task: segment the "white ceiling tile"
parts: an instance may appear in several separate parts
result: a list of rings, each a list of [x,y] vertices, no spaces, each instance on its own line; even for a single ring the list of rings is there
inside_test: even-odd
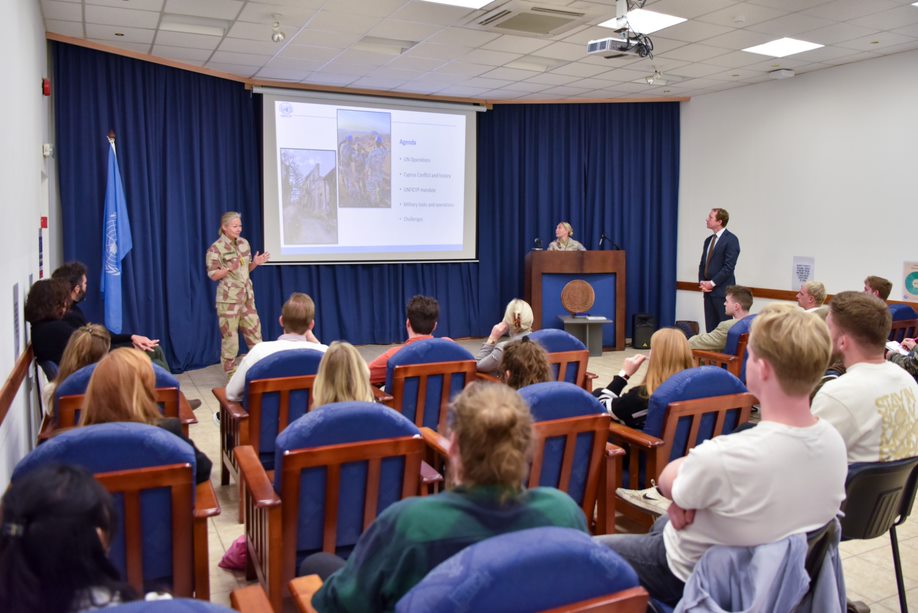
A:
[[[153,46],[151,53],[156,56],[166,58],[192,63],[202,63],[209,59],[212,52],[211,50],[188,48],[157,44]]]
[[[755,4],[777,9],[782,11],[793,12],[812,8],[828,2],[831,0],[749,0],[751,4]]]
[[[754,70],[747,68],[734,68],[727,71],[705,75],[700,75],[710,79],[733,81],[743,81],[754,78],[757,79],[764,75],[767,75],[767,71],[758,69]]]
[[[233,64],[241,66],[247,66],[260,67],[264,65],[270,60],[270,56],[264,55],[254,55],[246,53],[238,53],[226,51],[215,51],[211,58],[211,62],[217,62],[227,64]]]
[[[395,19],[386,19],[368,31],[368,35],[380,37],[414,41],[422,41],[426,39],[442,29],[441,26],[430,24],[397,20]]]
[[[478,76],[489,70],[489,67],[479,64],[474,64],[463,61],[456,60],[438,68],[438,72],[445,74],[449,74],[454,75],[458,78]]]
[[[404,4],[406,0],[334,0],[330,2],[326,2],[326,6],[330,8],[333,6],[335,10],[344,12],[365,14],[376,17],[386,17],[390,15]]]
[[[918,23],[918,7],[910,6],[904,6],[858,18],[851,21],[853,25],[860,26],[877,30],[890,30],[911,24]]]
[[[825,45],[831,45],[850,40],[870,35],[872,33],[871,29],[855,26],[845,22],[833,25],[806,32],[804,36],[808,41],[819,43]]]
[[[822,18],[808,15],[801,13],[795,13],[749,26],[748,30],[770,34],[777,38],[787,37],[802,38],[807,37],[795,36],[803,32],[807,32],[818,28],[830,26],[835,24],[835,22]]]
[[[910,51],[918,48],[918,39],[916,39],[909,37],[909,42],[905,42],[900,44],[883,48],[880,52],[881,54],[886,55]]]
[[[653,52],[655,56],[659,54],[664,53],[683,46],[687,44],[685,41],[678,41],[660,36],[652,35],[651,38],[653,44],[654,50]]]
[[[660,0],[657,2],[647,2],[646,8],[654,11],[677,16],[689,19],[693,19],[727,7],[736,4],[735,0]]]
[[[542,48],[538,50],[538,55],[544,57],[567,60],[571,61],[581,59],[587,55],[585,47],[569,43],[557,42]]]
[[[878,33],[864,37],[838,43],[837,46],[871,52],[879,52],[886,48],[911,42],[913,38],[890,32],[878,32]]]
[[[388,54],[352,48],[343,51],[335,58],[335,62],[339,65],[348,64],[366,70],[389,63],[394,57]]]
[[[121,8],[152,11],[160,12],[162,8],[165,0],[85,0],[85,5],[97,5]]]
[[[830,59],[825,60],[821,63],[831,66],[854,63],[879,57],[879,55],[875,53],[865,52],[857,52],[850,55],[840,58]]]
[[[539,73],[538,71],[533,71],[510,68],[497,68],[483,74],[482,77],[486,78],[499,79],[516,82],[516,81],[520,81]]]
[[[415,0],[406,4],[391,15],[396,18],[413,21],[436,24],[447,26],[463,21],[466,16],[474,12],[466,8],[433,3]]]
[[[699,43],[692,43],[661,55],[668,58],[690,62],[701,61],[724,54],[724,50],[718,47],[714,47]]]
[[[541,91],[549,86],[545,84],[539,83],[532,81],[521,81],[513,84],[512,87],[514,91],[521,92],[534,92]]]
[[[388,65],[392,67],[407,70],[411,70],[419,72],[425,72],[433,70],[441,66],[446,62],[442,59],[426,58],[415,56],[401,55],[391,60]]]
[[[667,73],[672,73],[687,78],[696,78],[705,77],[712,74],[716,74],[724,71],[724,67],[701,63],[690,63],[682,66],[671,71],[663,71]]]
[[[221,40],[222,37],[174,32],[169,32],[160,30],[156,34],[155,42],[159,44],[182,47],[187,47],[211,50],[214,50]]]
[[[569,86],[560,86],[545,90],[542,92],[546,97],[548,99],[562,99],[582,97],[586,92],[591,91],[587,88],[580,88]]]
[[[475,77],[470,79],[466,79],[462,84],[475,87],[484,87],[493,89],[509,85],[512,81],[497,79],[491,79],[480,77]]]
[[[482,88],[458,85],[454,85],[437,91],[437,95],[443,96],[460,97],[477,97],[489,90],[486,88]]]
[[[689,62],[677,60],[671,58],[655,57],[652,62],[651,65],[656,67],[662,71],[671,70],[675,70],[681,67],[691,65]]]
[[[324,47],[300,45],[289,45],[283,49],[279,55],[281,58],[292,59],[301,59],[315,61],[329,61],[342,53],[341,50]]]
[[[155,12],[87,5],[85,9],[85,22],[89,23],[146,28],[152,29],[156,28],[159,20],[159,13]]]
[[[47,31],[63,35],[79,38],[85,37],[84,29],[82,23],[83,22],[64,21],[52,20],[46,20],[45,25]]]
[[[781,11],[767,7],[748,3],[738,3],[723,9],[706,14],[698,18],[699,20],[735,28],[740,27],[748,27],[754,24],[777,18],[782,15]]]
[[[466,62],[476,63],[491,66],[500,66],[523,56],[522,55],[482,49],[476,49],[465,55],[462,59]]]
[[[605,88],[610,86],[610,84],[615,82],[604,79],[596,78],[588,78],[584,79],[580,79],[569,84],[572,87],[577,87],[589,90]]]
[[[538,74],[526,80],[528,82],[535,83],[546,86],[554,86],[567,84],[576,81],[579,77],[553,72],[547,72],[549,73]]]
[[[649,74],[649,72],[627,69],[616,69],[618,70],[611,71],[603,75],[604,79],[611,81],[628,82],[632,82]]]
[[[321,10],[316,13],[309,22],[309,27],[321,30],[327,30],[349,32],[364,33],[374,26],[378,23],[378,19],[370,15],[362,13],[349,13],[326,10]]]
[[[712,38],[706,41],[706,44],[727,49],[738,50],[757,45],[773,40],[776,36],[772,35],[743,29],[744,30],[738,30]]]
[[[607,38],[615,34],[611,29],[595,26],[580,28],[573,32],[568,34],[562,38],[562,42],[585,46],[589,41]]]
[[[705,60],[705,63],[718,66],[722,66],[728,68],[746,66],[760,62],[763,56],[741,51],[735,51],[720,56],[716,56]]]
[[[836,59],[838,58],[852,55],[855,51],[849,48],[833,46],[826,46],[806,52],[805,57],[807,61],[816,63],[823,62],[830,59]]]
[[[678,41],[687,42],[698,42],[723,34],[730,32],[734,28],[715,24],[694,20],[684,22],[660,31],[660,36]],[[652,40],[656,38],[656,32],[650,36]]]
[[[47,20],[77,21],[82,22],[83,18],[83,10],[81,5],[76,3],[55,1],[51,0],[42,0],[41,4],[43,17]]]
[[[354,81],[357,77],[350,75],[343,74],[332,72],[323,72],[314,72],[306,78],[302,83],[317,85],[336,86],[346,86]]]
[[[328,47],[343,48],[359,41],[364,35],[360,33],[326,30],[321,30],[308,28],[303,30],[292,39],[296,44],[313,45]]]
[[[151,29],[133,28],[118,26],[91,24],[86,24],[86,34],[87,38],[109,41],[109,45],[113,42],[124,43],[149,44],[153,42],[155,30]],[[116,32],[124,35],[122,36],[116,36]]]
[[[351,87],[357,88],[387,91],[406,82],[380,78],[374,75],[360,78],[352,83]]]
[[[609,71],[609,67],[605,66],[576,62],[572,62],[553,69],[553,73],[562,74],[585,78],[595,76]]]
[[[292,5],[282,5],[266,3],[248,2],[244,5],[238,17],[238,21],[255,23],[270,26],[274,15],[279,15],[282,27],[300,27],[311,17],[315,14],[322,3],[321,0],[312,3],[313,7],[300,4]]]
[[[489,50],[500,51],[522,54],[528,54],[538,50],[551,43],[551,40],[540,39],[509,35],[503,35],[481,46],[481,48]]]
[[[300,73],[304,73],[300,80],[306,76],[305,72],[319,71],[327,62],[327,60],[321,59],[311,60],[274,57],[263,68],[263,70],[271,70],[275,72],[288,72],[291,74]]]
[[[237,18],[244,3],[239,0],[165,0],[164,13],[183,15],[187,15],[219,19],[233,20]]]
[[[224,38],[218,48],[219,51],[224,51],[269,56],[273,55],[281,50],[282,44],[275,43],[269,40],[258,41],[234,38]]]
[[[838,21],[847,21],[880,11],[895,8],[896,4],[888,0],[834,0],[804,11],[806,14]]]
[[[217,71],[232,74],[244,78],[249,78],[257,72],[257,67],[218,62],[208,62],[204,67]]]
[[[472,50],[468,48],[459,48],[451,46],[432,43],[422,42],[408,50],[404,55],[421,57],[434,59],[451,60],[457,57],[461,57]]]
[[[914,38],[918,38],[918,24],[913,24],[911,25],[894,29],[893,32],[904,36],[909,36]]]
[[[499,34],[459,27],[449,27],[442,30],[430,38],[427,42],[434,42],[439,44],[465,46],[475,48],[483,45],[499,37]]]
[[[123,41],[117,43],[107,40],[89,38],[90,41],[104,45],[118,48],[145,54],[149,54],[150,48],[149,44],[125,42]]]
[[[326,64],[321,71],[324,74],[333,74],[350,75],[353,80],[364,76],[372,72],[372,67],[360,66],[354,64],[342,62],[338,60],[333,60]]]

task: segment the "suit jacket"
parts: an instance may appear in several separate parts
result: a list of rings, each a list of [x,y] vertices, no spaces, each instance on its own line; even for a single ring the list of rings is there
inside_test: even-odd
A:
[[[740,252],[740,246],[737,236],[725,229],[715,245],[708,269],[708,276],[704,277],[705,264],[708,252],[708,247],[714,235],[710,236],[705,240],[700,262],[698,277],[699,281],[710,280],[714,282],[715,287],[712,293],[725,296],[725,288],[736,283],[734,273],[735,266]]]

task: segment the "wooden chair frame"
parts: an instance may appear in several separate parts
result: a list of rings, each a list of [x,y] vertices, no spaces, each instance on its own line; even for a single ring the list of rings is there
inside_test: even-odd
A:
[[[645,462],[645,487],[649,486],[651,479],[658,480],[672,453],[677,429],[681,418],[690,418],[690,429],[683,455],[687,455],[694,446],[702,420],[709,415],[716,414],[712,437],[722,435],[728,413],[739,411],[737,425],[749,422],[752,406],[758,401],[750,392],[710,397],[671,403],[665,410],[663,436],[659,438],[617,423],[612,423],[609,430],[610,440],[629,450],[629,483],[621,485],[628,489],[637,489],[642,486],[638,482],[641,457]],[[637,509],[631,505],[626,505],[627,510]],[[646,512],[641,510],[637,517],[643,516]]]
[[[241,613],[274,613],[274,610],[263,588],[259,585],[252,585],[235,590],[230,593],[230,601],[233,608]]]
[[[281,495],[277,495],[252,446],[241,446],[234,450],[240,470],[248,554],[247,576],[258,580],[265,589],[275,610],[282,610],[284,596],[282,587],[296,575],[296,529],[299,513],[300,475],[305,469],[326,467],[325,504],[322,551],[332,553],[336,550],[337,520],[341,467],[347,463],[368,462],[363,528],[368,528],[378,515],[377,503],[382,460],[402,456],[405,460],[401,493],[402,498],[418,494],[420,469],[425,443],[419,438],[403,437],[296,450],[285,454]]]
[[[414,417],[405,415],[414,422],[417,427],[422,428],[426,405],[428,380],[432,377],[442,376],[443,382],[441,389],[437,431],[445,428],[447,411],[450,399],[449,394],[450,390],[449,381],[453,375],[460,374],[465,376],[463,388],[477,379],[477,366],[474,360],[455,361],[401,365],[394,368],[392,378],[391,400],[385,403],[392,408],[400,412],[405,399],[405,388],[408,381],[412,379],[418,379],[417,404]]]
[[[46,415],[39,434],[39,441],[42,442],[62,431],[78,427],[77,412],[81,410],[85,399],[85,394],[73,395],[61,396],[58,400],[57,416]],[[179,388],[172,387],[154,389],[156,403],[162,406],[163,417],[178,419],[181,425],[183,434],[188,437],[189,424],[199,423],[187,399]]]
[[[748,332],[740,335],[737,345],[736,355],[695,349],[692,352],[695,367],[709,365],[724,368],[729,372],[738,378],[741,378],[742,368],[745,358],[749,335]]]
[[[887,340],[900,342],[905,338],[913,338],[918,337],[918,319],[906,320],[892,321],[890,332]]]
[[[211,482],[195,485],[191,467],[188,463],[100,473],[93,476],[111,495],[120,494],[123,499],[123,527],[125,550],[126,580],[139,593],[144,593],[143,576],[143,559],[140,497],[142,492],[154,489],[168,488],[171,494],[173,577],[172,593],[179,597],[193,597],[206,601],[210,599],[207,519],[221,513]]]
[[[615,485],[621,482],[622,458],[625,453],[624,449],[606,442],[610,425],[610,418],[606,415],[589,415],[533,423],[533,454],[528,481],[531,485],[538,483],[543,469],[545,444],[547,440],[564,436],[565,444],[558,489],[568,492],[572,470],[577,438],[580,434],[592,432],[594,436],[594,443],[588,468],[583,500],[581,506],[593,534],[607,534],[615,532]],[[421,433],[430,451],[442,461],[448,458],[448,442],[444,436],[428,428],[421,428]],[[599,440],[603,444],[594,444]]]
[[[546,352],[549,364],[553,366],[558,364],[558,375],[556,380],[560,382],[566,381],[567,368],[573,363],[577,369],[577,376],[574,384],[592,393],[593,381],[598,375],[588,371],[589,349],[582,350],[576,350],[550,353]]]

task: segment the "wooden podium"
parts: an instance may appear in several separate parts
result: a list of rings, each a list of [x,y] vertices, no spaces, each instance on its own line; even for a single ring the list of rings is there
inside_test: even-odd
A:
[[[626,255],[624,251],[614,251],[585,251],[571,252],[549,251],[531,251],[525,257],[525,298],[532,307],[534,316],[533,328],[563,328],[561,317],[569,316],[561,305],[561,291],[568,282],[580,279],[590,284],[596,296],[594,307],[589,311],[591,315],[603,316],[614,321],[614,326],[605,326],[602,346],[616,350],[625,350],[626,268]]]

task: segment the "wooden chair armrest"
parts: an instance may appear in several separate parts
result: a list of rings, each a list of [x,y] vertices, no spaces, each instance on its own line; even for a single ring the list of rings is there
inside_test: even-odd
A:
[[[288,586],[298,610],[302,613],[317,613],[311,604],[312,596],[321,589],[323,582],[318,575],[309,575],[304,577],[298,577],[290,581]]]
[[[247,587],[238,589],[231,592],[230,596],[231,604],[234,609],[243,613],[273,613],[273,609],[265,591],[260,585],[252,585]]]
[[[737,356],[728,354],[703,350],[697,350],[692,350],[693,358],[698,358],[712,361],[716,361],[726,363],[736,360]]]
[[[476,372],[475,377],[476,381],[488,382],[495,383],[499,383],[500,379],[490,374],[478,372]]]
[[[591,381],[597,379],[598,379],[598,375],[595,373],[588,371],[585,374],[586,379]]]
[[[429,464],[425,461],[422,461],[420,469],[420,476],[422,484],[425,486],[429,485],[433,483],[438,483],[443,481],[443,476]]]
[[[378,403],[390,405],[394,399],[393,396],[382,390],[374,386],[371,386],[372,392],[373,392],[374,400]]]
[[[207,481],[196,485],[194,515],[195,519],[217,516],[221,513],[221,508],[216,496],[215,491],[211,482]]]
[[[661,439],[617,423],[611,423],[609,427],[610,434],[617,442],[621,441],[627,446],[636,446],[648,449],[652,449],[663,445],[664,441]]]
[[[221,409],[229,413],[230,417],[233,419],[247,418],[248,414],[242,404],[236,401],[232,401],[227,398],[225,387],[221,388],[212,388],[212,392],[219,402]]]
[[[627,452],[625,449],[617,445],[611,443],[607,443],[606,448],[606,457],[610,458],[620,456],[625,456]]]
[[[448,440],[442,435],[426,427],[422,427],[420,430],[422,437],[430,448],[434,450],[439,455],[445,458],[448,456],[449,446]]]
[[[180,423],[184,425],[199,423],[184,393],[179,390],[179,408],[178,410]]]
[[[274,489],[252,446],[247,445],[237,447],[233,450],[239,469],[241,486],[247,488],[255,502],[256,507],[261,508],[280,505],[281,501]]]

